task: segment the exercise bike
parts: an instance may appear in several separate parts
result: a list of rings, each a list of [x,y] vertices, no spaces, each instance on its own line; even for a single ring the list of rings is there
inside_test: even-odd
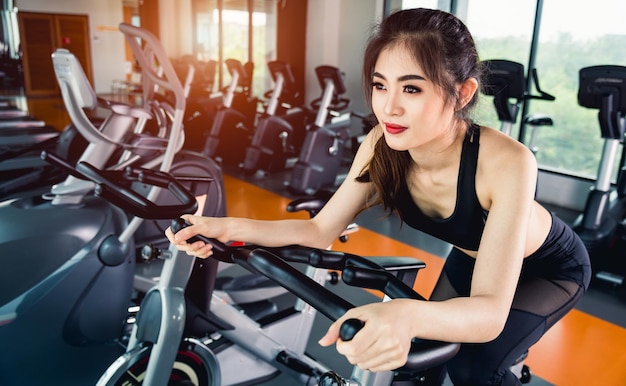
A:
[[[524,65],[509,60],[493,60],[486,60],[482,62],[485,72],[485,76],[483,80],[483,91],[485,95],[492,96],[498,119],[501,123],[500,131],[510,136],[512,131],[512,126],[516,122],[522,104],[529,100],[555,101],[555,97],[540,88],[537,72],[534,67],[530,75],[537,93],[536,95],[527,90],[525,76]],[[543,126],[552,126],[553,122],[551,118],[543,114],[534,114],[523,117],[523,124],[531,126],[530,140],[527,145],[533,153],[537,154],[536,138],[539,128]],[[524,142],[520,135],[519,141]]]
[[[626,273],[626,265],[623,254],[626,231],[626,167],[625,162],[626,150],[622,149],[616,186],[612,185],[612,176],[615,171],[619,148],[623,144],[626,127],[626,67],[622,66],[603,65],[583,68],[579,72],[578,102],[581,106],[598,110],[598,118],[604,145],[596,179],[587,197],[584,209],[574,224],[574,228],[583,240],[593,260],[595,274],[595,278],[616,286],[623,286]]]
[[[247,148],[245,158],[242,167],[245,172],[249,174],[255,173],[261,176],[269,173],[286,169],[292,165],[304,140],[307,128],[310,113],[307,109],[292,107],[288,103],[297,96],[295,89],[295,80],[289,64],[279,61],[272,61],[267,64],[275,86],[270,92],[265,112],[258,117],[256,127],[250,144]]]
[[[294,348],[299,341],[308,339],[296,333],[298,326],[286,324],[285,320],[262,324],[253,320],[239,309],[215,296],[207,300],[205,291],[188,291],[196,276],[194,264],[217,264],[218,259],[268,276],[306,302],[297,302],[300,313],[313,314],[313,307],[332,320],[344,314],[352,305],[319,283],[328,268],[343,271],[342,278],[351,285],[364,286],[380,290],[392,297],[417,296],[410,287],[423,263],[413,258],[378,258],[370,259],[338,252],[295,246],[266,249],[248,245],[241,246],[225,245],[215,240],[205,239],[214,245],[215,258],[204,261],[191,258],[172,246],[166,251],[147,250],[147,253],[160,253],[165,262],[163,275],[158,285],[145,296],[126,353],[116,360],[102,376],[97,385],[136,384],[162,385],[177,381],[181,384],[212,385],[241,384],[241,376],[250,377],[253,371],[257,382],[269,379],[278,369],[292,375],[300,384],[313,385],[325,379],[338,377],[329,368]],[[152,170],[141,170],[130,173],[122,171],[105,173],[82,162],[76,171],[95,181],[99,194],[136,215],[167,216],[177,209],[182,213],[196,212],[195,197],[162,172],[152,179]],[[458,344],[415,340],[408,364],[396,372],[370,373],[356,369],[353,378],[360,385],[386,385],[397,379],[419,376],[417,372],[446,361],[458,351]],[[119,183],[140,176],[146,181],[159,183],[181,199],[181,205],[162,208]],[[316,267],[312,277],[291,266],[286,260]],[[171,226],[175,231],[187,225],[177,219]],[[209,307],[199,314],[195,312],[198,304]],[[210,277],[201,277],[205,286]],[[358,328],[351,322],[346,329]],[[193,302],[200,295],[204,302]],[[283,315],[282,319],[295,320]]]
[[[181,81],[186,83],[186,105],[183,123],[185,130],[185,138],[184,149],[196,152],[202,152],[209,135],[209,132],[218,109],[222,106],[224,98],[224,94],[220,91],[213,92],[215,82],[217,63],[214,59],[205,62],[199,61],[186,55],[172,63]],[[165,100],[172,103],[174,97],[170,94],[165,96]],[[193,70],[193,77],[189,79],[190,70]]]
[[[233,59],[227,59],[225,63],[232,78],[223,100],[223,105],[217,110],[206,142],[201,152],[208,157],[215,159],[223,165],[239,165],[245,159],[245,150],[253,134],[259,101],[256,97],[250,95],[252,78],[252,63],[247,63],[247,66],[242,65],[240,61]]]
[[[311,195],[320,190],[334,188],[343,161],[345,145],[350,141],[351,113],[340,113],[349,106],[350,101],[343,96],[346,90],[343,74],[338,68],[330,66],[320,66],[315,69],[318,80],[323,92],[322,96],[311,104],[317,112],[313,126],[308,129],[303,145],[286,186],[291,193],[298,195]]]

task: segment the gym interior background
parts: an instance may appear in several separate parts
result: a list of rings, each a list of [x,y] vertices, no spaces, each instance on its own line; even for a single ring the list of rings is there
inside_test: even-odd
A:
[[[116,26],[123,21],[144,27],[157,35],[170,57],[175,58],[191,55],[200,60],[216,60],[220,63],[229,58],[255,63],[252,94],[260,96],[273,86],[265,64],[272,60],[282,60],[290,64],[301,92],[299,103],[307,104],[320,95],[320,86],[313,69],[321,65],[333,65],[343,70],[351,110],[360,113],[367,111],[360,84],[360,70],[363,46],[373,22],[394,9],[420,6],[443,9],[455,13],[465,21],[474,35],[482,59],[508,59],[538,70],[542,89],[556,96],[555,101],[532,101],[521,104],[521,115],[546,114],[554,120],[553,126],[539,129],[536,140],[540,169],[537,198],[572,223],[584,209],[588,193],[595,183],[604,145],[599,129],[596,110],[582,108],[577,102],[578,70],[586,66],[608,64],[626,66],[626,31],[622,19],[626,6],[619,0],[597,0],[590,4],[556,0],[517,1],[513,0],[97,0],[3,0],[3,56],[10,61],[20,61],[22,80],[13,80],[5,70],[1,95],[60,130],[70,123],[59,97],[50,62],[37,59],[34,48],[51,53],[55,48],[64,47],[81,54],[80,59],[97,94],[112,98],[129,97],[120,87],[134,82],[136,68],[133,57]],[[626,385],[626,306],[621,291],[607,285],[592,288],[579,307],[555,327],[532,350],[527,361],[535,374],[534,384],[577,385]],[[267,199],[278,205],[291,196],[284,188],[285,173],[277,173],[261,178],[247,175],[234,168],[225,168],[229,186],[239,186],[237,200],[248,201],[243,207],[229,202],[230,214],[245,215],[254,213],[257,197],[243,195],[240,190],[254,192],[252,186],[271,192]],[[380,239],[380,245],[403,244],[396,250],[405,253],[414,249],[432,256],[436,268],[447,247],[426,237],[418,240],[371,215],[359,219],[359,224]],[[479,110],[480,119],[493,127],[501,126],[489,98],[483,98]],[[42,19],[50,29],[47,41],[36,40],[43,35],[19,27]],[[527,144],[530,139],[530,128],[518,118],[511,134]],[[214,91],[223,89],[230,81],[226,68],[218,66]],[[356,239],[346,244],[347,248],[357,248]],[[32,56],[19,56],[20,46]],[[615,182],[619,173],[618,164],[611,179]],[[17,30],[7,29],[7,19]],[[431,279],[423,278],[426,288]],[[360,130],[358,121],[353,130]]]

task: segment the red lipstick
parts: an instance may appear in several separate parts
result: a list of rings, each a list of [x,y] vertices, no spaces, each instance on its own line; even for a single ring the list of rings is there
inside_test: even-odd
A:
[[[398,125],[391,123],[385,123],[385,127],[386,131],[390,134],[398,134],[403,132],[408,129],[406,128],[408,127]]]

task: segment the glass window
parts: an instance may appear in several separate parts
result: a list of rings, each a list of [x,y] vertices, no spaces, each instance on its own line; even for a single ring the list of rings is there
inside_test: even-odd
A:
[[[535,1],[499,0],[485,0],[475,1],[469,0],[464,11],[459,12],[458,16],[463,19],[474,38],[478,51],[481,60],[503,59],[523,64],[526,68],[530,53],[535,13]],[[474,119],[480,124],[500,129],[502,125],[497,116],[492,97],[481,95]],[[518,126],[514,126],[511,135],[517,138]]]
[[[252,48],[252,61],[255,63],[253,81],[253,95],[260,97],[268,90],[273,89],[273,83],[267,67],[267,63],[276,59],[277,55],[277,1],[267,1],[263,0],[252,3],[254,7],[252,17]]]
[[[540,167],[579,176],[595,178],[601,154],[603,142],[597,117],[598,110],[585,108],[578,105],[577,99],[579,70],[584,67],[596,65],[626,65],[626,32],[623,17],[626,11],[626,3],[621,0],[595,0],[592,5],[564,0],[544,1],[536,63],[541,80],[541,88],[555,96],[556,100],[552,102],[531,102],[528,112],[548,114],[554,120],[554,126],[542,128],[536,135],[536,144],[539,149],[537,156]]]
[[[554,121],[554,126],[538,128],[532,145],[537,147],[537,157],[540,168],[587,178],[595,178],[602,151],[603,140],[600,135],[597,110],[584,108],[578,105],[577,99],[579,70],[584,67],[603,64],[622,65],[626,62],[626,51],[620,48],[626,46],[626,33],[621,16],[626,10],[626,3],[619,0],[598,0],[591,6],[564,0],[543,1],[535,64],[542,89],[556,97],[555,101],[528,101],[527,114],[548,115]],[[481,59],[504,59],[514,61],[528,66],[536,3],[511,0],[468,0],[459,14],[466,22],[475,39]],[[500,126],[490,97],[482,97],[475,117],[478,122],[494,127]],[[518,117],[511,134],[517,138],[522,117]],[[523,142],[528,143],[531,139],[532,127],[527,126]]]
[[[265,91],[271,87],[271,80],[267,72],[267,62],[276,59],[276,36],[277,0],[257,0],[253,1],[223,0],[223,9],[219,9],[217,0],[196,0],[196,46],[198,59],[222,61],[228,59],[236,59],[244,64],[249,61],[254,63],[252,87],[252,95],[262,96]],[[225,86],[229,84],[230,78],[224,65],[219,74],[218,84]],[[220,43],[220,19],[223,39]],[[253,10],[247,10],[250,3]]]
[[[196,38],[195,53],[198,60],[203,62],[207,62],[212,60],[216,61],[220,61],[219,48],[219,12],[217,4],[217,0],[205,0],[194,2],[194,13],[196,16],[195,24]],[[216,85],[222,84],[218,78],[219,73],[216,73]]]

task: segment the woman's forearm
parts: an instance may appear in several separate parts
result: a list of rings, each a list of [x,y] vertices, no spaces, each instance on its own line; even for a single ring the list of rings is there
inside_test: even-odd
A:
[[[414,305],[407,305],[406,312],[413,314],[411,328],[414,336],[425,339],[472,343],[481,343],[493,340],[500,334],[505,323],[508,310],[499,309],[496,302],[488,296],[474,296],[448,299],[444,301],[415,302],[408,300]]]
[[[239,241],[271,247],[297,244],[317,248],[325,248],[332,243],[337,236],[331,231],[322,232],[317,225],[317,224],[310,220],[296,219],[274,220],[270,221],[241,218],[225,218],[226,226],[225,233],[229,241]]]

